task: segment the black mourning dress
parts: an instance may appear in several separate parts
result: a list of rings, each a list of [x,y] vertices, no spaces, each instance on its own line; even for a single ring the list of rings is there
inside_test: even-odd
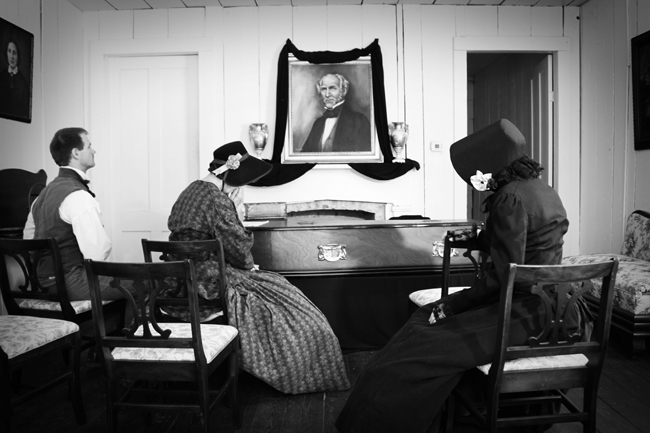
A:
[[[482,249],[490,253],[494,266],[478,286],[458,292],[443,300],[453,314],[433,324],[429,324],[429,318],[434,304],[428,304],[417,310],[409,320],[366,367],[335,424],[340,432],[407,432],[412,433],[425,432],[430,428],[442,405],[465,371],[490,362],[495,346],[501,276],[509,263],[537,265],[558,264],[562,261],[563,237],[569,225],[564,207],[557,193],[540,179],[513,180],[487,198],[486,209],[490,214],[485,229],[478,235]],[[523,288],[516,289],[512,309],[513,313],[510,336],[512,342],[525,343],[530,330],[541,328],[540,316],[544,309],[538,297],[529,293]],[[576,307],[573,319],[577,328],[583,310]]]

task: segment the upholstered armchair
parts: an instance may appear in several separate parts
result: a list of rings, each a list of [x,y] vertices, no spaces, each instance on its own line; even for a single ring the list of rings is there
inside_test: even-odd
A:
[[[627,219],[623,244],[619,254],[589,254],[565,257],[563,262],[567,264],[589,263],[604,261],[611,257],[618,258],[619,264],[614,295],[614,310],[612,318],[612,325],[621,330],[632,339],[632,352],[646,350],[650,341],[650,212],[636,210]],[[584,296],[593,311],[597,310],[601,295],[601,281],[593,280],[594,290]]]

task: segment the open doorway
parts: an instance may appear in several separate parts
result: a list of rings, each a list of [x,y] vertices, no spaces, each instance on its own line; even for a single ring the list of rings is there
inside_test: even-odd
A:
[[[467,52],[468,135],[505,117],[518,127],[524,136],[527,144],[526,153],[541,163],[545,168],[543,179],[553,186],[553,76],[552,55],[548,53],[482,53]],[[468,218],[484,221],[487,216],[479,210],[482,203],[489,193],[477,191],[468,186]]]

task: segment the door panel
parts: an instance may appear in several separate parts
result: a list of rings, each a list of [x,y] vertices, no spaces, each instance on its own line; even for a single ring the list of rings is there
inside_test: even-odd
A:
[[[114,186],[112,203],[110,210],[113,223],[112,232],[113,248],[112,261],[142,261],[140,238],[163,239],[168,238],[167,221],[172,206],[179,194],[190,182],[198,177],[198,82],[197,57],[190,55],[173,56],[121,57],[112,58],[109,63],[109,97],[111,177]]]

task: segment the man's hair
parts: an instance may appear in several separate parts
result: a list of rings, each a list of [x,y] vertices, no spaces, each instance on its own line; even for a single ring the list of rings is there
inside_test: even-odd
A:
[[[320,96],[320,89],[322,81],[326,76],[331,75],[337,77],[337,78],[339,82],[339,86],[341,89],[341,99],[343,99],[346,95],[348,91],[349,83],[347,79],[343,76],[341,74],[337,74],[331,73],[333,74],[325,74],[316,84],[316,88],[317,92]]]
[[[72,149],[82,150],[84,145],[81,134],[89,134],[85,129],[78,127],[62,128],[55,133],[50,145],[50,151],[55,163],[59,166],[65,166],[69,164],[71,156]]]

